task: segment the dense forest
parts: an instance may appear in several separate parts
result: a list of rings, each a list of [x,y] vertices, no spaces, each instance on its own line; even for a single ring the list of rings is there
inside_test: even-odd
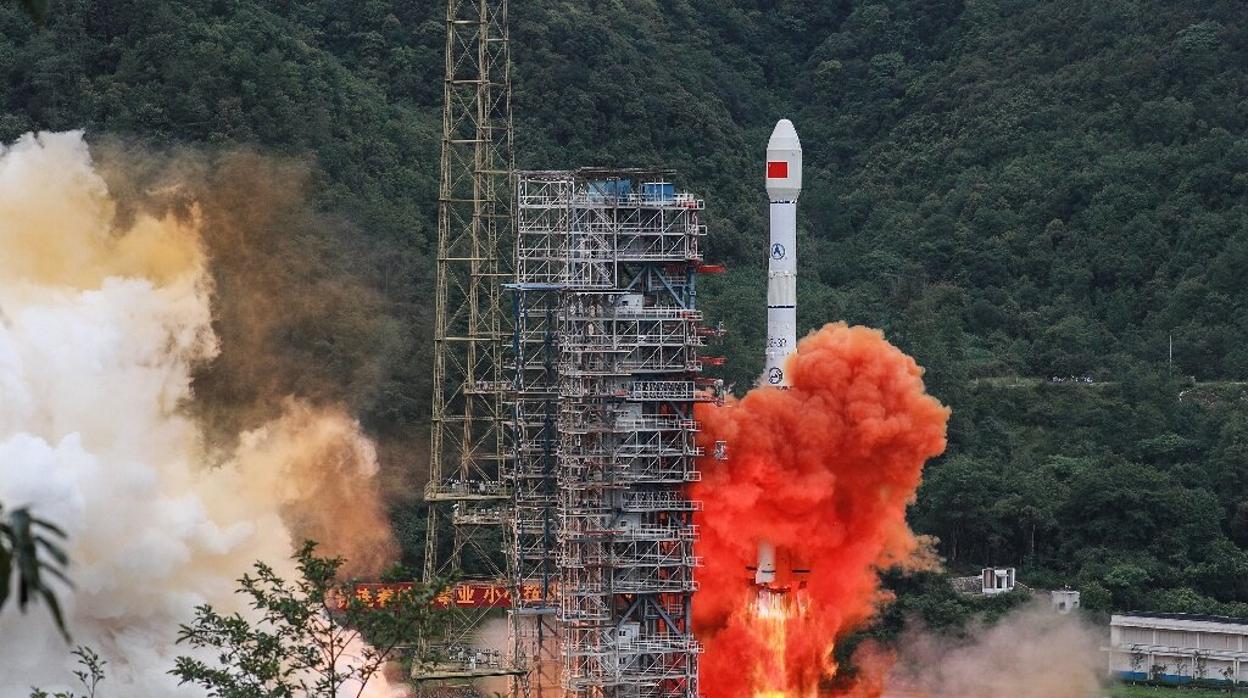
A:
[[[936,535],[952,570],[1011,563],[1031,586],[1081,588],[1088,608],[1248,613],[1248,406],[1248,288],[1240,275],[1248,260],[1248,9],[1241,0],[779,0],[618,0],[511,3],[518,166],[667,165],[706,200],[711,228],[707,259],[728,264],[728,274],[706,278],[700,296],[709,317],[727,325],[725,377],[742,389],[761,367],[765,206],[757,163],[775,119],[792,117],[803,139],[808,179],[800,206],[800,323],[807,328],[838,319],[875,326],[927,368],[929,389],[953,408],[949,452],[930,467],[911,520],[917,531]],[[227,301],[218,322],[226,353],[196,381],[228,421],[236,407],[288,389],[349,403],[380,441],[389,462],[417,484],[428,413],[431,290],[443,47],[442,4],[391,0],[60,0],[40,30],[14,5],[0,8],[0,138],[6,143],[27,130],[85,129],[103,159],[192,152],[206,180],[235,190],[215,208],[219,227],[255,231],[248,255],[230,247],[237,234],[213,238],[220,286],[264,283],[266,293],[316,283],[316,304],[296,298],[263,323]],[[936,621],[950,614],[943,581],[894,578],[903,603]],[[304,358],[300,372],[248,373],[231,356],[275,345]],[[412,495],[394,501],[395,522],[412,563],[420,553],[419,502]],[[247,165],[254,154],[278,157],[279,165]]]

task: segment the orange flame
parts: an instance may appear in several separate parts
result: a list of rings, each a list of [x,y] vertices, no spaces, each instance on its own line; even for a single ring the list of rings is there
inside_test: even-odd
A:
[[[878,568],[908,560],[920,547],[905,522],[906,507],[914,498],[924,461],[944,450],[948,410],[923,390],[922,369],[875,330],[832,323],[802,340],[787,366],[790,389],[760,388],[725,406],[700,405],[701,439],[707,446],[721,440],[728,444],[727,460],[703,459],[703,480],[691,492],[703,505],[698,553],[707,563],[699,570],[700,590],[694,604],[695,629],[706,650],[701,663],[701,687],[708,698],[806,698],[820,694],[820,686],[838,670],[831,653],[838,640],[870,619],[884,597],[879,588]],[[755,562],[759,540],[774,543],[779,561],[809,569],[803,589],[793,585],[793,570],[777,569],[777,581],[791,589],[786,605],[755,599],[761,593],[746,570]],[[861,686],[844,690],[862,696]]]
[[[786,652],[789,642],[790,623],[798,627],[804,621],[809,609],[808,601],[804,593],[792,594],[765,589],[759,589],[753,604],[747,606],[745,622],[760,640],[763,651],[756,658],[753,676],[753,698],[804,698],[796,688],[787,685],[785,666],[786,662]]]

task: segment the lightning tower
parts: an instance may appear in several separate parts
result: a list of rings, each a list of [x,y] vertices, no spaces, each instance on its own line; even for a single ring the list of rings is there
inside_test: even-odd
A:
[[[443,123],[438,208],[430,476],[424,495],[428,505],[424,574],[426,580],[453,575],[459,578],[511,586],[506,540],[510,535],[510,492],[506,482],[506,430],[510,421],[507,394],[511,386],[504,373],[504,348],[511,334],[504,317],[501,283],[506,273],[499,245],[510,235],[511,207],[510,177],[514,168],[507,0],[448,0],[445,20],[446,32]],[[478,664],[469,646],[474,632],[491,609],[451,605],[452,626],[443,639],[446,656],[470,657],[474,672]]]

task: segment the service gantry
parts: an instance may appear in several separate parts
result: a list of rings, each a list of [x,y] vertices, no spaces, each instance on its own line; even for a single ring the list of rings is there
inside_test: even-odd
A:
[[[698,646],[691,629],[691,599],[696,587],[693,514],[699,506],[685,492],[698,477],[694,403],[717,398],[714,391],[704,389],[698,352],[708,333],[695,306],[703,201],[675,190],[668,171],[583,169],[518,173],[516,193],[515,359],[513,561],[522,585],[541,592],[521,596],[514,613],[529,617],[529,634],[541,637],[543,652],[559,652],[562,693],[575,696],[696,697]]]

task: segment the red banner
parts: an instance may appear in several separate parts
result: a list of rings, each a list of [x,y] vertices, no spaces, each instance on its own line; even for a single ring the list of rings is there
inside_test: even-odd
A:
[[[438,608],[460,607],[469,608],[509,608],[512,604],[512,590],[509,586],[484,582],[461,582],[449,588],[434,598],[433,605]],[[354,586],[355,598],[367,606],[374,608],[383,608],[401,591],[413,589],[415,585],[411,582],[398,582],[396,583],[359,583]],[[540,584],[523,584],[521,588],[522,602],[527,603],[534,603],[543,601],[542,588]],[[552,586],[551,598],[558,595]]]
[[[416,585],[411,582],[401,582],[399,583],[363,583],[354,585],[354,592],[355,598],[365,605],[372,608],[381,608],[386,606],[399,592],[413,589]]]
[[[457,584],[435,597],[433,605],[439,608],[447,608],[452,606],[477,608],[486,607],[506,608],[511,606],[511,589],[507,586],[485,583],[465,582]]]

